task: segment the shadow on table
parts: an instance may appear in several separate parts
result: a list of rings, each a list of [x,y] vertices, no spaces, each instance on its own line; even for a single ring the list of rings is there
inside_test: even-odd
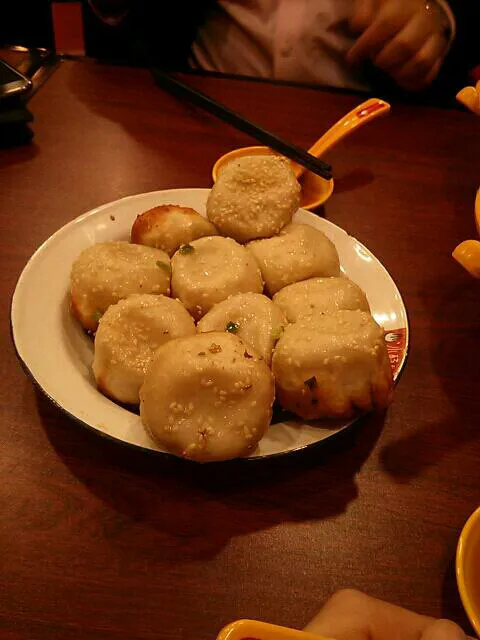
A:
[[[215,555],[231,538],[267,529],[288,521],[305,522],[331,518],[343,512],[358,495],[355,478],[375,445],[383,425],[383,416],[366,418],[322,444],[299,453],[263,461],[241,461],[201,465],[166,456],[151,454],[104,438],[67,420],[63,414],[37,392],[37,408],[48,438],[62,461],[90,492],[115,511],[116,515],[97,516],[106,538],[124,535],[133,527],[151,528],[164,538],[162,549],[169,559],[201,558]],[[148,537],[145,544],[153,543]]]
[[[355,190],[367,186],[373,182],[374,182],[375,178],[374,174],[370,170],[359,167],[341,175],[335,175],[335,193],[338,194]]]
[[[452,272],[445,274],[437,274],[426,282],[420,294],[427,312],[432,365],[438,381],[450,404],[450,414],[421,426],[415,431],[385,446],[380,455],[385,470],[399,481],[406,482],[420,474],[422,470],[433,465],[451,452],[478,438],[478,415],[480,411],[479,397],[480,381],[478,361],[480,345],[480,283],[469,276],[460,273],[452,282]],[[415,326],[412,333],[415,341]],[[438,332],[434,332],[433,327],[438,327]]]
[[[191,163],[195,169],[204,168],[210,182],[211,176],[211,168],[218,157],[233,148],[252,144],[251,138],[184,100],[169,96],[155,85],[147,70],[124,67],[122,71],[123,85],[119,88],[118,74],[110,74],[104,67],[93,62],[86,62],[76,68],[74,73],[69,76],[68,86],[73,95],[92,113],[119,125],[138,143],[155,153],[161,144],[162,156],[168,156],[172,168],[181,172],[186,172]],[[142,74],[142,82],[148,91],[144,100],[139,100],[138,74]],[[201,145],[201,139],[208,135],[209,145]],[[194,144],[179,144],[191,136]]]
[[[12,166],[27,162],[33,159],[39,154],[40,150],[38,146],[33,142],[16,146],[12,146],[9,148],[0,148],[0,170]]]
[[[167,131],[165,127],[165,114],[160,111],[154,100],[156,92],[161,96],[162,90],[156,87],[151,79],[152,89],[151,99],[135,105],[137,110],[133,114],[125,107],[129,99],[125,97],[125,105],[121,100],[109,99],[108,92],[109,81],[112,83],[112,95],[118,95],[118,77],[110,78],[104,68],[92,62],[86,62],[69,77],[69,87],[72,92],[89,110],[102,117],[120,124],[135,140],[148,148],[157,149],[160,139],[163,151],[169,155],[173,167],[178,167],[179,173],[185,173],[189,166],[202,167],[206,163],[198,157],[199,151],[208,155],[210,160],[206,162],[208,183],[210,179],[210,167],[224,153],[234,148],[256,144],[254,140],[184,100],[173,97],[166,100],[163,91],[162,108],[168,110],[168,115],[171,126]],[[342,193],[360,189],[372,183],[375,178],[371,171],[360,166],[345,173],[335,173],[335,193]],[[202,135],[209,135],[209,144],[206,150],[196,147],[192,150],[188,145],[178,145],[178,131],[180,126],[186,127],[185,136],[188,137],[190,130],[194,136],[199,136],[198,123],[206,128]],[[124,68],[124,73],[139,73],[147,74],[146,70]],[[98,93],[91,91],[93,85]],[[128,94],[128,85],[124,89]]]

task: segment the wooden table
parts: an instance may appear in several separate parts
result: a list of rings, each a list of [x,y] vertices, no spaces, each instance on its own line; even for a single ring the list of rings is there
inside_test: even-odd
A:
[[[9,300],[23,265],[38,245],[63,224],[92,207],[134,193],[164,188],[210,186],[210,169],[217,156],[249,139],[156,89],[145,71],[66,62],[31,101],[36,133],[33,146],[0,152],[0,198],[2,243],[0,281],[2,300],[0,474],[0,638],[67,640],[213,638],[223,624],[243,616],[286,625],[302,627],[331,593],[347,585],[428,614],[448,617],[469,628],[456,590],[453,562],[458,535],[463,523],[480,501],[480,286],[449,257],[456,243],[474,235],[473,200],[480,177],[480,120],[462,112],[396,105],[390,117],[364,129],[329,155],[337,173],[337,191],[326,207],[325,216],[357,237],[382,260],[400,287],[410,314],[412,343],[409,361],[387,419],[370,418],[328,447],[268,463],[226,466],[216,469],[168,462],[113,444],[73,424],[38,394],[20,368],[9,337]],[[194,78],[191,83],[289,139],[306,146],[359,100],[353,96],[238,80]]]

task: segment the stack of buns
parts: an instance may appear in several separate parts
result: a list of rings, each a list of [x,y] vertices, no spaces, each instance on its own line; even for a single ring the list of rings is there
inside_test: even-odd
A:
[[[93,371],[99,390],[114,401],[140,406],[140,416],[145,429],[158,444],[174,454],[202,462],[229,459],[250,454],[269,429],[274,401],[303,419],[348,418],[357,412],[385,408],[391,400],[393,379],[382,328],[372,318],[366,296],[358,286],[342,274],[336,246],[320,231],[310,226],[291,222],[299,204],[300,188],[288,160],[274,155],[246,157],[230,162],[219,175],[206,204],[207,219],[192,209],[175,205],[158,206],[139,215],[132,226],[131,242],[102,243],[88,247],[74,262],[71,274],[71,308],[81,325],[95,336]]]

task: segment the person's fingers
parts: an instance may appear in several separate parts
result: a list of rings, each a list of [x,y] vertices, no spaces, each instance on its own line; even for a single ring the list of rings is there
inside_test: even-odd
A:
[[[425,629],[420,639],[421,640],[466,640],[467,636],[460,627],[451,621],[443,619],[439,619],[431,622]]]
[[[376,5],[375,0],[355,0],[354,10],[349,21],[349,28],[355,33],[362,33],[372,22],[374,18]]]
[[[386,71],[395,67],[401,66],[414,57],[431,34],[430,26],[430,22],[427,16],[422,13],[418,13],[413,17],[391,42],[387,43],[383,49],[375,57],[373,61],[376,66]]]
[[[379,8],[373,21],[358,39],[347,54],[347,61],[351,64],[356,64],[376,54],[386,42],[399,32],[409,20],[410,16],[409,12],[400,7],[400,11],[395,2],[387,2]]]
[[[354,590],[346,589],[337,592],[330,598],[320,611],[307,625],[304,630],[328,638],[339,640],[369,640],[369,627],[368,620],[370,616],[369,610],[370,598]]]
[[[420,91],[430,86],[437,76],[441,68],[443,60],[437,60],[428,72],[424,75],[401,84],[403,88],[411,92]]]
[[[446,40],[438,34],[433,34],[425,43],[415,56],[402,67],[397,70],[392,74],[398,84],[404,88],[411,90],[419,90],[429,85],[437,75],[448,47]]]
[[[420,91],[430,86],[437,76],[441,68],[443,61],[444,60],[440,59],[435,62],[427,73],[421,76],[407,80],[401,81],[399,82],[399,86],[411,92]]]
[[[375,599],[355,590],[347,589],[338,592],[331,598],[313,620],[304,628],[311,633],[338,640],[418,640],[432,622],[432,618],[420,615],[388,603]],[[457,639],[443,638],[439,640],[459,640]],[[428,637],[424,640],[435,640]]]

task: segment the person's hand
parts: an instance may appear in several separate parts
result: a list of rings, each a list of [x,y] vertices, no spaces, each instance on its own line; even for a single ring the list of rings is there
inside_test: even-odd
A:
[[[347,55],[347,60],[352,64],[357,64],[367,59],[371,59],[375,65],[391,75],[401,87],[413,91],[422,89],[430,84],[438,74],[450,44],[451,25],[448,17],[443,8],[434,0],[355,0],[354,11],[350,20],[350,28],[355,32],[361,34]]]
[[[448,620],[436,619],[421,615],[371,597],[354,590],[347,589],[338,592],[329,600],[318,614],[306,627],[305,631],[331,639],[338,640],[466,640],[467,636],[458,625]]]

